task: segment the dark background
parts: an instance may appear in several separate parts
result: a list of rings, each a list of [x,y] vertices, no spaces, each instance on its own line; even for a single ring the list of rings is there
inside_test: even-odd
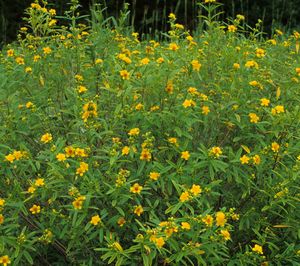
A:
[[[264,22],[264,30],[270,34],[273,27],[279,27],[285,29],[297,28],[300,24],[300,0],[218,0],[224,4],[222,19],[240,14],[245,15],[248,24],[253,25],[261,18]],[[178,22],[183,24],[190,30],[196,29],[198,9],[196,0],[126,0],[130,4],[129,8],[131,11],[130,24],[135,26],[135,30],[141,33],[153,33],[154,29],[167,31],[167,17],[170,12],[174,12],[178,18]],[[0,0],[0,47],[15,40],[18,28],[25,25],[22,19],[25,10],[34,0]],[[105,16],[118,16],[125,0],[80,0],[82,14],[89,14],[89,10],[92,3],[101,3],[103,7],[106,6]],[[50,0],[48,1],[57,11],[58,15],[63,15],[64,11],[68,9],[68,0]]]

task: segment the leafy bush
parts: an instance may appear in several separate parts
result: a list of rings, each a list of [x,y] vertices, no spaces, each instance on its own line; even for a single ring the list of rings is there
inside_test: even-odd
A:
[[[142,40],[126,26],[126,9],[118,21],[112,18],[103,21],[101,10],[94,9],[87,25],[78,24],[77,2],[73,1],[65,17],[56,17],[56,11],[34,2],[27,10],[27,28],[21,28],[18,42],[5,48],[0,58],[1,148],[0,251],[0,263],[18,265],[258,265],[299,265],[299,172],[300,168],[299,83],[300,70],[299,53],[299,32],[286,37],[279,29],[270,41],[261,38],[260,23],[253,29],[244,24],[244,16],[238,15],[226,25],[217,21],[219,4],[207,0],[199,6],[209,12],[204,25],[192,36],[177,22],[174,14],[169,15],[170,31],[163,34],[165,41]],[[58,26],[58,19],[70,21],[69,27]]]

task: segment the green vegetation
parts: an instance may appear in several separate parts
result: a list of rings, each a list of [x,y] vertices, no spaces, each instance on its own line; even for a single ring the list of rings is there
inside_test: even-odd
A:
[[[271,39],[264,39],[260,21],[253,28],[246,24],[244,15],[237,15],[226,24],[218,20],[220,5],[212,0],[197,4],[204,12],[197,30],[191,35],[177,20],[173,13],[168,15],[169,31],[161,33],[161,41],[140,38],[128,25],[128,10],[123,10],[119,19],[112,18],[104,19],[103,11],[95,6],[90,16],[80,16],[77,11],[78,3],[74,1],[64,16],[56,16],[56,9],[33,2],[26,12],[27,27],[21,28],[18,41],[4,48],[0,57],[0,169],[2,177],[0,183],[0,265],[246,265],[299,265],[300,255],[299,235],[300,111],[299,106],[300,96],[299,83],[300,75],[299,32],[288,35],[277,29]],[[58,26],[60,21],[69,26]]]

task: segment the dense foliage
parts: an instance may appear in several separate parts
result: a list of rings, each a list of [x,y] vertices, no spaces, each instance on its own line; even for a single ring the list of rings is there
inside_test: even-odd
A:
[[[127,14],[124,10],[119,20],[104,21],[101,10],[93,10],[86,24],[77,24],[82,19],[76,10],[78,6],[74,0],[65,17],[56,17],[56,10],[33,2],[26,12],[27,27],[21,28],[18,42],[5,48],[0,56],[0,173],[0,265],[257,265],[299,265],[300,253],[299,236],[300,112],[299,105],[300,97],[299,82],[300,74],[299,43],[300,33],[296,32],[288,36],[278,29],[271,39],[262,39],[260,22],[254,29],[245,24],[245,16],[239,15],[227,25],[216,20],[219,4],[211,0],[207,0],[199,6],[209,14],[204,18],[206,31],[199,29],[193,36],[179,23],[172,12],[168,17],[171,31],[163,33],[167,41],[143,40],[125,24]],[[58,18],[69,21],[68,27],[58,27]]]
[[[157,31],[167,31],[168,27],[168,15],[171,11],[176,14],[178,21],[190,30],[196,29],[198,21],[197,16],[204,10],[197,8],[197,4],[201,0],[108,0],[88,0],[80,1],[81,7],[80,6],[81,13],[88,14],[90,7],[95,4],[100,4],[102,8],[106,7],[104,14],[106,18],[110,16],[118,17],[125,2],[129,4],[130,13],[129,18],[130,24],[134,26],[136,31],[140,33],[149,33],[153,34]],[[222,0],[220,2],[224,4],[221,9],[224,12],[221,17],[225,22],[227,18],[239,13],[244,14],[247,24],[254,25],[260,18],[264,23],[264,32],[270,34],[274,28],[279,25],[287,29],[291,29],[299,26],[300,16],[300,0]],[[30,5],[31,0],[15,0],[11,1],[5,0],[0,0],[0,47],[5,44],[15,40],[17,29],[23,26],[22,16],[25,8]],[[49,7],[56,9],[58,15],[63,15],[65,10],[69,8],[69,0],[48,0]]]

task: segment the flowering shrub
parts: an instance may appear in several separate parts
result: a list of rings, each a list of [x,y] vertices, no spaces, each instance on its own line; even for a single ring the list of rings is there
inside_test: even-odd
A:
[[[122,26],[122,17],[111,30],[101,19],[101,12],[94,10],[90,25],[78,24],[76,0],[64,17],[71,21],[68,27],[60,26],[54,10],[35,2],[27,10],[27,28],[21,28],[18,42],[5,48],[0,56],[1,160],[0,228],[1,232],[0,265],[27,265],[245,265],[299,265],[299,175],[300,171],[299,80],[300,71],[299,52],[299,32],[284,37],[277,32],[271,40],[264,40],[258,27],[250,30],[248,39],[241,34],[246,28],[241,14],[225,26],[213,18],[220,4],[207,0],[200,6],[209,13],[205,18],[207,29],[192,36],[177,22],[174,14],[169,15],[171,30],[165,34],[166,41],[140,40],[137,33],[128,34],[128,29]]]

